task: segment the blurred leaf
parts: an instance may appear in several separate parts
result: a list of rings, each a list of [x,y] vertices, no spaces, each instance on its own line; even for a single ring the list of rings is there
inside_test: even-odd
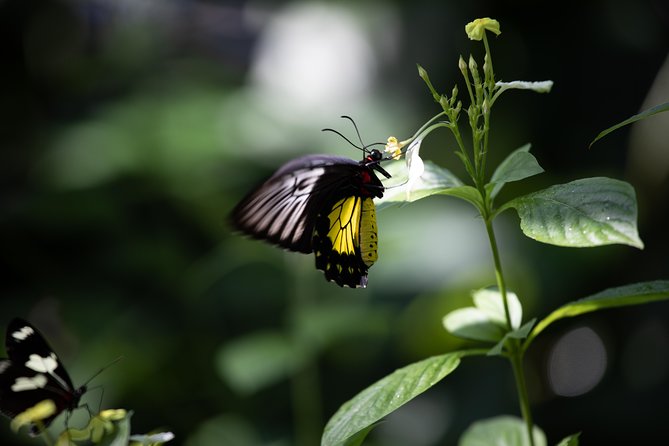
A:
[[[289,376],[305,360],[305,354],[295,346],[287,336],[277,332],[253,333],[245,337],[228,343],[221,348],[216,357],[216,367],[221,377],[236,391],[243,394],[250,394]]]
[[[449,333],[462,338],[487,342],[497,342],[504,337],[504,329],[499,324],[493,323],[490,319],[484,312],[477,308],[471,307],[467,307],[452,311],[443,318],[443,325]]]
[[[638,235],[636,223],[637,217],[637,209],[635,192],[632,186],[625,182],[603,177],[596,177],[577,180],[569,183],[552,186],[546,189],[517,198],[507,203],[498,210],[500,212],[510,207],[516,208],[521,220],[521,228],[525,235],[538,241],[559,246],[576,247],[588,247],[612,244],[624,244],[643,249],[643,244]]]
[[[490,197],[494,198],[506,183],[521,180],[540,173],[544,171],[538,163],[535,157],[529,153],[531,145],[527,144],[509,154],[496,169],[488,186],[492,188],[490,191]]]
[[[655,106],[631,117],[613,126],[606,129],[599,133],[596,137],[589,145],[589,147],[593,147],[591,146],[600,139],[612,132],[622,127],[635,122],[646,118],[658,113],[669,111],[669,102],[667,102],[662,104]]]
[[[384,197],[376,201],[377,207],[380,209],[393,205],[408,202],[412,202],[431,195],[447,193],[447,191],[463,184],[456,176],[447,169],[441,167],[430,161],[424,161],[424,173],[411,184],[411,190],[407,193],[408,181],[398,185],[385,188]],[[402,164],[397,163],[389,166],[388,172],[402,180],[406,173],[403,174],[399,168],[393,166],[399,166]]]
[[[153,434],[145,435],[131,435],[130,438],[131,441],[139,443],[142,445],[151,446],[155,446],[171,441],[176,436],[171,432],[161,432]]]
[[[473,292],[474,307],[467,307],[455,310],[447,314],[443,319],[444,327],[452,334],[462,338],[488,342],[498,342],[504,339],[507,328],[506,316],[501,293],[493,289],[480,289]],[[508,305],[513,328],[518,328],[522,320],[522,307],[515,293],[507,292]]]
[[[625,306],[642,304],[669,299],[669,280],[660,280],[627,285],[608,289],[593,295],[566,304],[554,311],[538,323],[525,342],[524,348],[528,347],[532,340],[548,326],[552,323],[560,319],[576,316],[587,313],[604,309]]]
[[[321,446],[338,446],[345,445],[347,441],[397,409],[436,384],[458,367],[461,358],[470,355],[480,355],[486,352],[482,350],[466,350],[432,357],[409,365],[397,370],[369,387],[344,404],[340,408],[327,423],[321,442]]]
[[[557,446],[578,446],[579,444],[579,438],[581,433],[580,432],[566,437],[559,442]]]
[[[486,314],[491,321],[503,327],[507,327],[506,316],[502,294],[497,289],[484,288],[473,292],[473,298],[475,306],[480,310]],[[516,294],[508,290],[506,294],[511,321],[511,325],[513,329],[517,329],[520,325],[522,321],[522,306]]]
[[[530,446],[530,443],[525,422],[520,418],[509,416],[501,416],[475,422],[464,432],[459,441],[458,446]],[[536,424],[533,428],[534,446],[547,446],[545,434]]]

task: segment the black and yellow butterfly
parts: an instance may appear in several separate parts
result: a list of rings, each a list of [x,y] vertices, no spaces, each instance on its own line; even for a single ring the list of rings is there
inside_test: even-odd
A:
[[[366,287],[368,270],[377,261],[377,234],[376,211],[373,199],[383,197],[384,186],[376,175],[375,170],[390,179],[389,175],[379,164],[386,159],[378,149],[369,150],[364,144],[360,147],[353,145],[364,151],[364,158],[359,162],[343,157],[320,155],[308,155],[289,161],[281,167],[268,179],[244,198],[232,211],[231,219],[236,228],[255,238],[264,240],[292,251],[315,254],[316,268],[323,271],[327,279],[341,286]]]

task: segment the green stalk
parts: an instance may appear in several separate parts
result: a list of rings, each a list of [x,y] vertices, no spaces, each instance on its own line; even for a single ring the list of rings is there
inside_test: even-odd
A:
[[[518,339],[510,339],[508,342],[509,350],[508,354],[512,367],[516,384],[521,413],[526,425],[530,446],[534,446],[533,429],[533,423],[523,366],[523,362],[524,352]],[[513,330],[508,303],[506,286],[501,264],[499,253],[492,223],[491,213],[488,211],[484,218],[492,252],[498,289],[502,295],[507,326],[508,331]]]
[[[493,227],[492,226],[492,221],[488,216],[484,216],[486,228],[492,252],[495,270],[496,279],[498,288],[502,296],[507,326],[507,330],[510,331],[513,329],[511,319],[507,296],[506,286],[501,264],[499,253]]]
[[[530,446],[534,446],[533,427],[533,423],[525,377],[523,366],[523,354],[522,349],[519,348],[519,340],[513,338],[513,350],[510,355],[510,359],[513,369],[521,412],[523,418],[525,422],[527,432]]]

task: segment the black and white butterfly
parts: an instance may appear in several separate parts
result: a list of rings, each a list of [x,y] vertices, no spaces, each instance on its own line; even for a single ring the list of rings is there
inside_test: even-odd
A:
[[[376,213],[373,199],[383,197],[384,187],[375,172],[379,172],[389,179],[389,174],[380,166],[380,162],[387,160],[379,150],[370,150],[364,144],[360,147],[343,138],[363,152],[365,157],[359,162],[343,157],[323,155],[308,155],[289,161],[277,170],[272,176],[246,196],[232,211],[231,219],[234,226],[248,235],[296,252],[315,254],[316,268],[323,271],[327,279],[341,286],[366,287],[368,270],[377,260],[377,236]],[[331,129],[324,129],[337,133],[343,137],[340,133]]]
[[[25,320],[15,318],[8,325],[5,342],[8,359],[0,359],[0,412],[7,417],[13,418],[44,400],[50,400],[55,404],[56,413],[41,421],[45,428],[63,411],[72,411],[78,407],[81,397],[86,391],[86,385],[75,388],[67,372],[57,356],[37,329]],[[31,428],[31,434],[36,435],[40,433],[37,425],[33,424]]]

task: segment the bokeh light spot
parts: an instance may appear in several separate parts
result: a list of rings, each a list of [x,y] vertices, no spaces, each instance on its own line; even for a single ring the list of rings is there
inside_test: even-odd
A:
[[[601,338],[590,327],[581,327],[572,330],[562,336],[554,345],[549,355],[548,366],[548,374],[549,384],[553,392],[558,395],[571,397],[581,395],[593,389],[601,380],[606,369],[607,361],[607,354]]]

